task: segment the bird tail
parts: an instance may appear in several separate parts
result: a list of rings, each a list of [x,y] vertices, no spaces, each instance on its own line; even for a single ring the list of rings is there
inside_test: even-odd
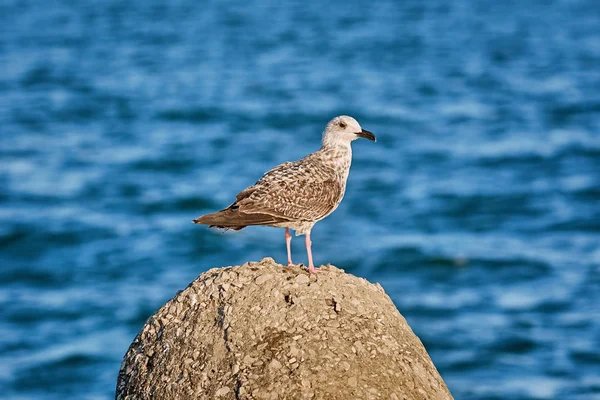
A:
[[[223,229],[228,229],[239,230],[251,225],[271,225],[277,223],[285,222],[285,219],[266,214],[249,214],[240,212],[237,208],[232,207],[213,213],[204,215],[192,221],[196,224],[201,224]]]
[[[237,230],[242,229],[246,226],[240,226],[240,224],[234,223],[235,218],[231,218],[235,216],[231,209],[226,209],[213,213],[204,215],[197,218],[192,221],[196,224],[200,224],[207,225],[212,228],[214,227],[224,229],[232,229]]]

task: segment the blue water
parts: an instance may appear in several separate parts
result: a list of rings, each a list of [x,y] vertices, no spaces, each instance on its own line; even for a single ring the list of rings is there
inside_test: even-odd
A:
[[[317,264],[328,262],[383,285],[425,346],[456,399],[600,399],[600,4],[594,0],[506,2],[491,1],[393,1],[358,4],[339,1],[310,6],[302,2],[172,2],[128,1],[33,2],[5,0],[0,7],[0,397],[14,399],[111,399],[121,359],[139,329],[153,312],[204,270],[271,256],[285,263],[283,229],[253,228],[226,234],[191,224],[192,218],[227,206],[240,191],[278,163],[299,158],[317,149],[324,124],[336,114],[351,114],[378,136],[378,142],[355,141],[354,159],[345,199],[337,211],[313,229],[313,250]],[[307,262],[301,239],[292,242],[296,262]]]

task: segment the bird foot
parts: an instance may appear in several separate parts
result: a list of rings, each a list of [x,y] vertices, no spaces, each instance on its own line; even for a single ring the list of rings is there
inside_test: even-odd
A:
[[[313,266],[309,266],[307,270],[309,273],[310,274],[315,274],[323,272],[324,271],[318,270]]]
[[[287,263],[288,268],[289,267],[296,265],[290,261]]]

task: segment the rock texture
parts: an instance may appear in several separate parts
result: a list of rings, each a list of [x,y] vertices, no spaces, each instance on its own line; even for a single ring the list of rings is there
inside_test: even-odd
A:
[[[309,276],[301,267],[285,267],[267,258],[259,262],[246,263],[242,266],[212,269],[204,273],[157,311],[146,323],[125,355],[118,378],[116,399],[429,399],[453,399],[421,343],[380,286],[350,275],[331,265],[322,267],[323,273]]]

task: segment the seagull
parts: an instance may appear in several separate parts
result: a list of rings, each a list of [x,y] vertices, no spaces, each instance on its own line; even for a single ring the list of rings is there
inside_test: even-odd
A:
[[[376,137],[370,131],[364,130],[353,117],[342,115],[330,120],[322,135],[322,145],[319,150],[297,161],[284,163],[268,171],[253,185],[245,189],[236,196],[235,202],[223,210],[202,216],[192,221],[197,224],[202,224],[217,228],[239,230],[249,226],[267,226],[285,228],[285,237],[287,250],[288,266],[292,266],[290,229],[294,230],[296,236],[305,235],[305,242],[308,258],[308,272],[312,274],[319,272],[314,266],[311,248],[312,244],[310,237],[311,231],[315,224],[329,215],[337,208],[344,196],[352,158],[351,142],[359,138],[363,138],[376,142]]]

